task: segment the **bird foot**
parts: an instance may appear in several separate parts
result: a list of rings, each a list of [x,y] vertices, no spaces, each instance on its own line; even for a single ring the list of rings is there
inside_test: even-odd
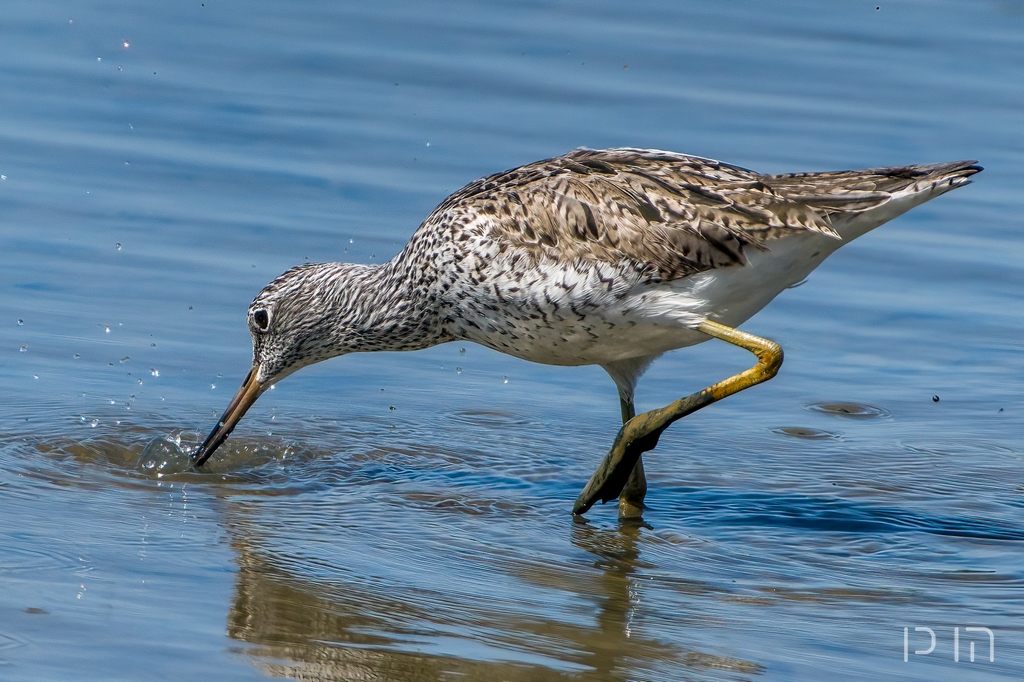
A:
[[[641,502],[621,496],[618,502],[618,515],[620,521],[641,519],[646,506]]]
[[[651,413],[646,413],[632,419],[621,428],[609,452],[604,458],[575,502],[572,513],[579,515],[586,513],[599,499],[603,504],[620,496],[643,453],[654,448],[664,427],[651,429],[647,416]],[[643,492],[638,495],[626,495],[620,502],[620,518],[634,518],[640,516],[643,510],[642,498]]]

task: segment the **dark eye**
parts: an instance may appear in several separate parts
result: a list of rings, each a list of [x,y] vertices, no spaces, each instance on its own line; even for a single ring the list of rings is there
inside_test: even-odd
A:
[[[259,331],[268,331],[270,319],[269,312],[265,309],[260,308],[254,311],[252,315],[252,319],[255,326]]]

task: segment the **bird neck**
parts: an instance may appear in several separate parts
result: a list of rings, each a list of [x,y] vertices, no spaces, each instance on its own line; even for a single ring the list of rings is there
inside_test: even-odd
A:
[[[400,255],[393,260],[382,265],[354,266],[345,286],[351,290],[344,296],[349,302],[349,324],[359,339],[361,351],[393,351],[416,350],[432,346],[446,340],[434,297],[429,287],[422,284],[426,278],[409,266]]]

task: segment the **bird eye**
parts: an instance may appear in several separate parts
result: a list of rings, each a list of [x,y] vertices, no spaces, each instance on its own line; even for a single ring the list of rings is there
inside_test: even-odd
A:
[[[270,316],[267,310],[262,308],[255,310],[252,314],[253,323],[257,330],[263,332],[268,331],[270,320]]]

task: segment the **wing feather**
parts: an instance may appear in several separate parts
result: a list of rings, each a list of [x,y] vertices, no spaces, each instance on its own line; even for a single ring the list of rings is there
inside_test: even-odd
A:
[[[662,280],[676,279],[706,270],[744,263],[745,248],[763,249],[768,242],[798,232],[816,232],[839,238],[832,226],[831,215],[868,210],[889,201],[892,192],[914,183],[923,174],[917,167],[782,175],[766,175],[705,158],[667,152],[624,148],[598,151],[585,149],[480,179],[447,198],[426,220],[424,225],[444,223],[461,230],[478,230],[482,236],[519,251],[533,260],[626,262]]]

